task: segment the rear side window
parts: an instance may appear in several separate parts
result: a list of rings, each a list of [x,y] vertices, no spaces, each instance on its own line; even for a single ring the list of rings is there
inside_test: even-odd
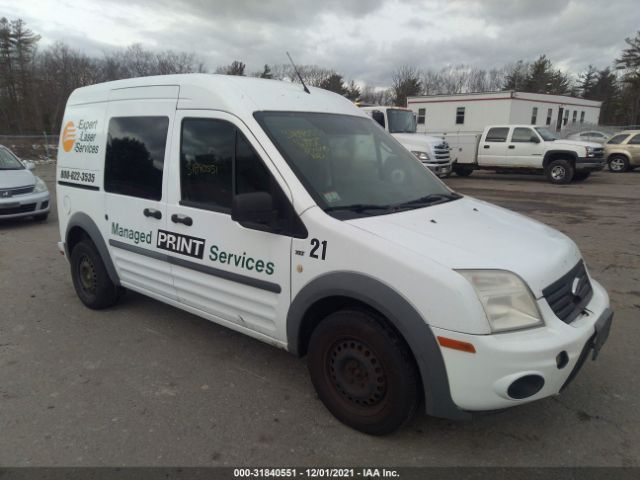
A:
[[[628,144],[632,144],[636,145],[640,144],[640,134],[635,134],[628,142]]]
[[[620,135],[616,135],[610,139],[607,143],[608,144],[621,144],[628,136],[628,134],[618,134]]]
[[[169,119],[162,116],[150,116],[148,117],[115,117],[110,119],[108,133],[105,162],[104,187],[107,192],[154,200],[160,200],[162,196],[162,177]]]
[[[487,142],[505,142],[510,128],[500,127],[495,127],[488,130],[485,140]]]

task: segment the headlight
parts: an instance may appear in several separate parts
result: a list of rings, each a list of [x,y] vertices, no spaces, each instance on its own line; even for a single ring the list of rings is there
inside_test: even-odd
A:
[[[36,180],[34,192],[36,193],[40,193],[48,191],[47,185],[46,184],[41,178],[37,177],[36,176]]]
[[[543,325],[544,323],[537,307],[535,299],[527,285],[516,275],[508,271],[496,270],[456,270],[472,284],[483,306],[492,331],[497,332],[530,328]]]
[[[420,151],[412,151],[412,152],[419,160],[423,162],[431,160],[428,154],[428,153]]]
[[[593,147],[586,147],[586,153],[588,157],[593,157],[594,155],[594,151]]]

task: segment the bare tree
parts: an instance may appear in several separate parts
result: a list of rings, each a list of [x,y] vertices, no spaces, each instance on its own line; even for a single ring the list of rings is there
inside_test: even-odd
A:
[[[393,104],[399,106],[406,106],[406,101],[408,96],[420,95],[422,88],[419,72],[416,67],[408,65],[404,65],[396,69],[392,74],[392,86],[391,88],[393,96]]]

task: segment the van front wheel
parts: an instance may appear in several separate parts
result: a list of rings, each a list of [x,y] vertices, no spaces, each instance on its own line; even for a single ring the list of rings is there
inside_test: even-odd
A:
[[[331,413],[343,423],[367,434],[382,435],[392,432],[407,422],[415,412],[419,399],[419,383],[417,370],[410,351],[402,339],[370,314],[355,310],[342,310],[329,315],[315,329],[311,337],[308,352],[308,361],[311,379],[320,399]]]
[[[88,307],[92,309],[103,309],[114,305],[117,301],[119,296],[118,292],[118,288],[110,279],[103,261],[92,242],[86,239],[81,241],[73,248],[70,260],[71,274],[75,290],[81,301]]]

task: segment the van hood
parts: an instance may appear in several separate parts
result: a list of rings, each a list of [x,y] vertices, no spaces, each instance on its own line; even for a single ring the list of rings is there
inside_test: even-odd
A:
[[[549,143],[556,146],[562,146],[581,147],[585,147],[602,148],[602,144],[597,143],[593,142],[588,142],[576,140],[560,139],[549,142]]]
[[[21,169],[19,170],[0,170],[0,189],[5,189],[29,186],[35,185],[35,176],[27,169]]]
[[[542,297],[542,290],[555,281],[577,264],[581,255],[575,243],[565,235],[543,224],[516,213],[470,197],[438,205],[399,213],[349,220],[351,225],[384,239],[411,253],[419,255],[452,269],[499,269],[514,272],[525,280],[537,298]]]
[[[412,133],[395,133],[391,135],[404,145],[411,145],[417,147],[426,147],[424,146],[433,147],[444,143],[443,138],[435,137],[422,134],[418,133],[410,134]]]

